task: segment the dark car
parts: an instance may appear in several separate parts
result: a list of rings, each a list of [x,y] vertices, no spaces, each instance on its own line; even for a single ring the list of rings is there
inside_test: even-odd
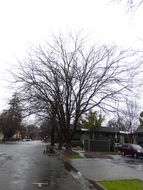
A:
[[[138,158],[139,156],[143,156],[143,148],[139,145],[135,144],[131,144],[127,143],[125,144],[123,144],[120,148],[121,154],[125,156],[126,155],[131,155],[135,158]]]

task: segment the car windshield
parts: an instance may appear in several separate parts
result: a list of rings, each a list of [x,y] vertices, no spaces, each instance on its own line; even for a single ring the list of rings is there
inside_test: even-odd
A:
[[[139,145],[134,144],[134,145],[131,146],[136,149],[140,149],[143,148]]]

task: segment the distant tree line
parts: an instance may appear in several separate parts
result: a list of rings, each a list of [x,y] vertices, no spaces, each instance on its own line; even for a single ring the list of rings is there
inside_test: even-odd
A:
[[[4,136],[3,140],[5,141],[10,140],[22,140],[23,138],[40,139],[41,139],[40,129],[34,125],[32,123],[31,125],[25,124],[22,122],[23,120],[21,103],[17,93],[14,93],[14,94],[10,100],[8,104],[8,108],[4,110],[3,111],[0,115],[0,129]],[[17,137],[13,138],[15,134]]]
[[[4,136],[4,140],[6,140],[11,139],[16,132],[20,130],[21,130],[22,112],[21,114],[20,102],[18,97],[17,94],[14,94],[12,98],[9,102],[9,108],[3,111],[1,115],[0,116],[0,127],[2,131]]]

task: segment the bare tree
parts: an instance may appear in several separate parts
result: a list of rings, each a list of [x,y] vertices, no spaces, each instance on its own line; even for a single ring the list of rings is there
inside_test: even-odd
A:
[[[132,132],[136,130],[139,124],[139,115],[138,106],[135,100],[126,100],[127,109],[128,110],[124,111],[124,113],[126,120],[126,125],[128,130]]]
[[[128,0],[127,3],[130,9],[134,9],[134,10],[141,6],[143,4],[143,0]]]
[[[127,51],[120,51],[115,47],[108,47],[104,45],[99,47],[95,46],[89,48],[83,39],[82,40],[78,34],[75,38],[70,34],[67,38],[60,35],[59,37],[55,38],[50,45],[47,41],[44,46],[40,46],[31,51],[29,57],[22,62],[20,62],[20,67],[15,75],[17,82],[21,83],[20,89],[21,99],[25,102],[24,105],[30,113],[54,114],[54,116],[58,122],[58,134],[65,140],[67,150],[71,148],[71,141],[76,130],[80,117],[85,113],[95,107],[105,110],[108,110],[114,107],[114,103],[117,99],[121,100],[129,88],[129,81],[133,78],[136,73],[138,66],[135,61],[136,60],[131,59],[132,54]]]
[[[143,128],[143,110],[140,114],[139,119],[140,124],[139,125],[140,128]]]
[[[122,121],[124,128],[125,131],[132,132],[136,130],[139,124],[139,113],[138,106],[136,102],[136,100],[132,99],[127,99],[126,97],[125,101],[125,105],[124,103],[123,109],[122,107],[121,109],[117,111],[118,119],[121,118],[122,118]]]
[[[112,127],[116,129],[117,130],[122,131],[126,131],[126,126],[123,118],[121,118],[118,114],[118,117],[116,118],[114,118],[108,121],[107,125],[108,127]]]
[[[127,1],[123,1],[126,3],[127,7],[128,10],[135,11],[140,7],[142,6],[143,2],[143,0],[125,0]],[[121,2],[124,0],[120,0],[117,2]],[[116,1],[118,0],[114,0],[112,1]]]

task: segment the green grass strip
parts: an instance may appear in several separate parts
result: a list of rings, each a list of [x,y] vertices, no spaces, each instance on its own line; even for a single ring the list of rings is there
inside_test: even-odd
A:
[[[82,159],[83,157],[77,153],[71,152],[73,153],[70,153],[64,152],[64,155],[69,158],[72,159]]]
[[[143,181],[138,179],[134,179],[130,180],[114,180],[102,181],[98,182],[103,185],[103,186],[109,190],[143,190]]]

